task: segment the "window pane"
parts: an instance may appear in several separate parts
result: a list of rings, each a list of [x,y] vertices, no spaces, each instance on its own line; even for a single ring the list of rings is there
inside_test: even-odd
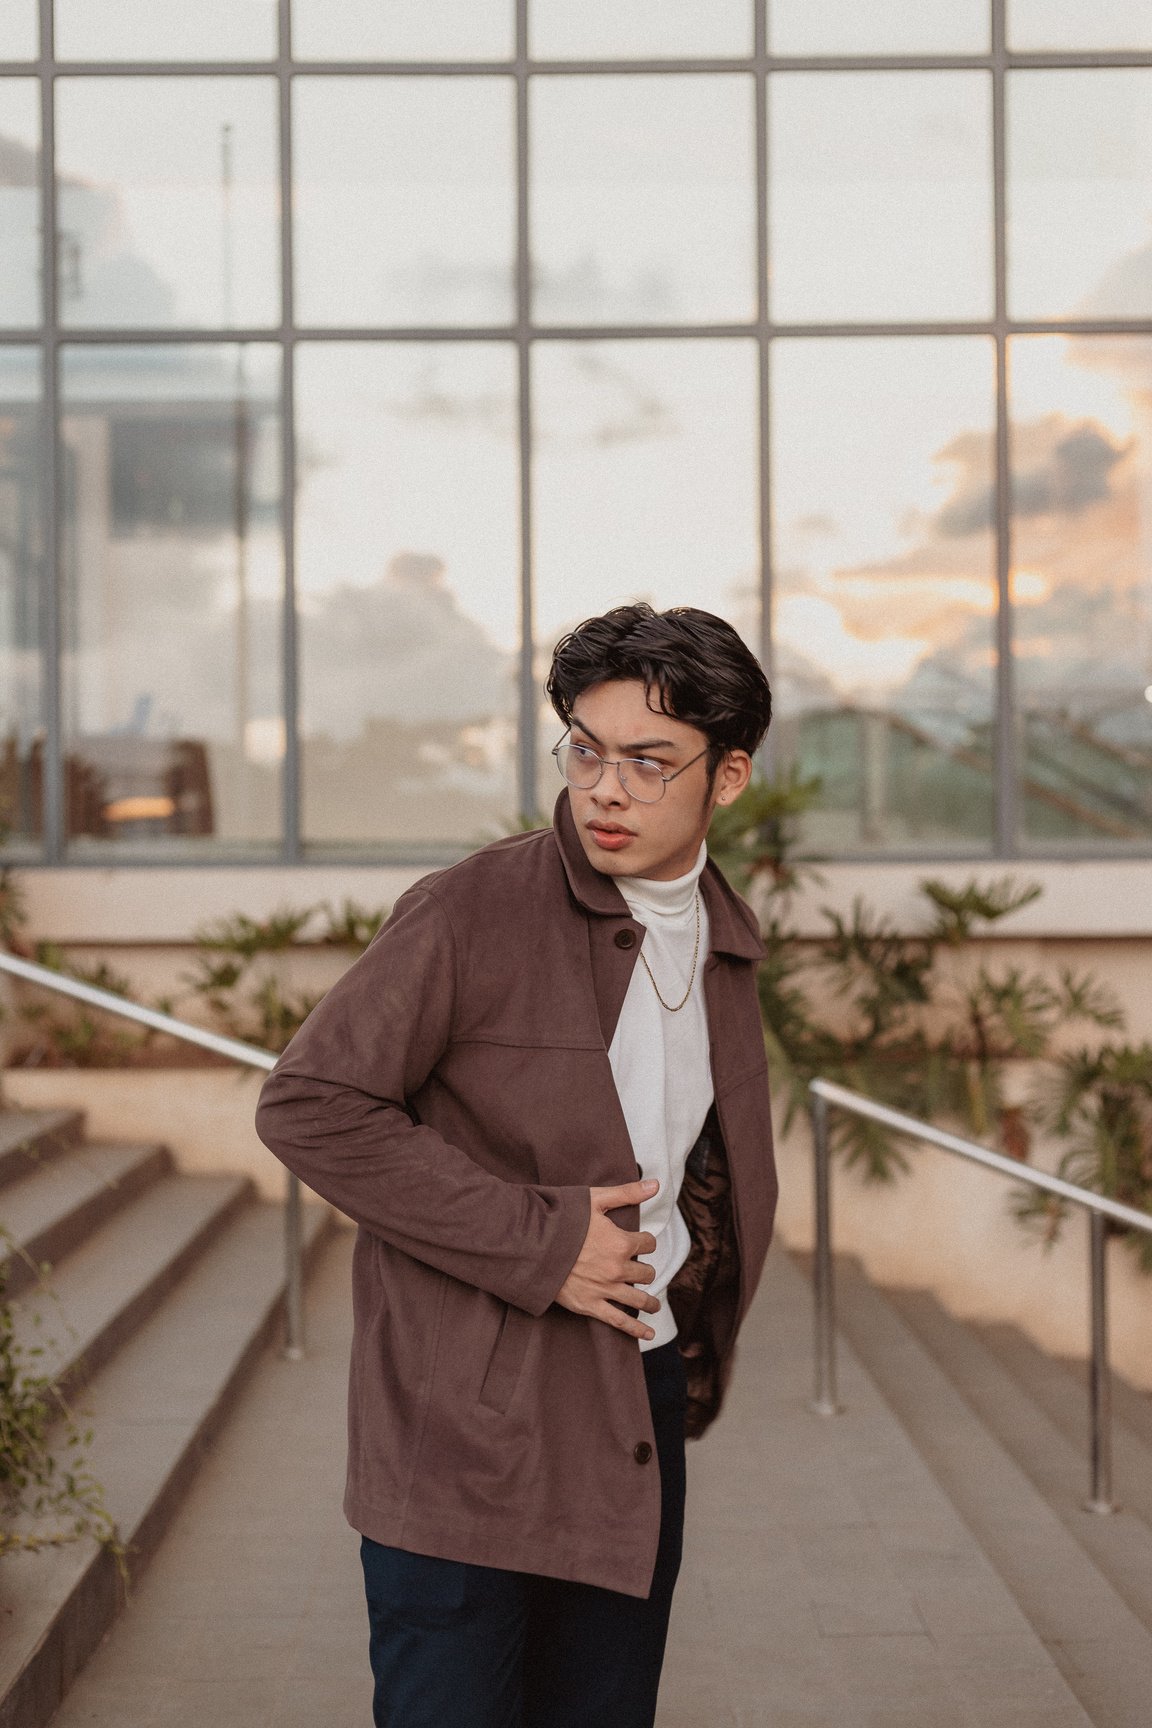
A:
[[[1023,838],[1038,843],[1079,842],[1096,850],[1152,839],[1152,549],[1147,528],[1152,515],[1152,341],[1138,337],[1019,337],[1011,348],[1015,637]]]
[[[1138,50],[1152,45],[1152,11],[1145,0],[1008,0],[1008,45],[1016,51],[1097,49],[1104,50]]]
[[[277,0],[197,0],[195,5],[164,4],[162,0],[55,0],[55,50],[58,58],[103,61],[195,60],[218,61],[275,57],[277,50]]]
[[[778,54],[875,54],[980,53],[989,48],[989,0],[891,0],[869,0],[863,5],[857,0],[768,0],[770,50]]]
[[[514,0],[388,0],[292,0],[293,53],[298,59],[335,60],[433,60],[460,61],[510,58],[514,51]]]
[[[772,316],[783,322],[912,320],[989,317],[993,306],[993,271],[990,80],[980,72],[778,73],[769,87]]]
[[[296,259],[297,309],[301,322],[312,325],[498,323],[512,320],[515,242],[514,89],[510,78],[300,78],[295,84]]]
[[[515,353],[503,344],[307,344],[296,357],[299,475],[298,532],[304,825],[309,842],[323,846],[472,845],[503,831],[516,809],[515,756],[519,595]]]
[[[0,326],[18,327],[38,324],[41,315],[39,239],[40,227],[40,101],[37,81],[30,78],[0,78]]]
[[[682,320],[745,320],[756,316],[753,86],[750,77],[717,76],[538,77],[532,85],[532,227],[535,316],[551,322],[674,322]]]
[[[530,0],[530,52],[537,58],[600,58],[749,55],[753,45],[752,6],[749,0],[710,0],[706,6],[695,0],[605,0],[584,0],[576,7],[568,0]]]
[[[66,78],[57,83],[61,316],[68,325],[213,326],[273,324],[279,317],[277,120],[275,81],[262,78],[107,78]]]
[[[779,341],[773,348],[774,634],[779,752],[823,783],[817,807],[807,818],[806,843],[819,853],[860,850],[987,848],[993,832],[994,578],[994,355],[984,339],[881,339]]]
[[[553,645],[575,623],[618,604],[645,598],[659,609],[679,604],[698,606],[728,618],[758,653],[760,649],[757,354],[749,340],[538,343],[533,352],[534,489],[536,639],[542,654],[541,680]],[[546,705],[542,710],[537,794],[540,807],[549,811],[562,784],[548,753],[560,731],[555,715]]]
[[[164,855],[228,854],[270,845],[279,837],[284,736],[281,685],[283,570],[280,518],[279,355],[272,346],[65,348],[63,355],[63,533],[67,830],[77,854],[120,849]]]
[[[40,481],[40,355],[32,348],[0,347],[0,844],[15,850],[41,833],[41,800],[43,761],[39,612],[43,573],[43,556]]]
[[[31,59],[37,55],[39,38],[37,5],[36,0],[0,0],[0,43],[4,44],[0,52],[0,57],[13,60]]]
[[[1015,318],[1152,316],[1152,147],[1152,69],[1114,68],[1079,71],[1027,71],[1011,74],[1008,95],[1009,236],[1008,243],[1010,310]]]

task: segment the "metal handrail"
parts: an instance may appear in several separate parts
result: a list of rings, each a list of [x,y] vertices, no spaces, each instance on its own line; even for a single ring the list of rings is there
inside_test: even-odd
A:
[[[267,1072],[275,1067],[277,1058],[273,1053],[240,1040],[229,1038],[47,968],[0,950],[0,971],[212,1052],[240,1064]],[[285,1356],[296,1361],[304,1356],[303,1277],[303,1248],[301,1186],[299,1178],[289,1170],[285,1203]]]
[[[1108,1358],[1106,1219],[1152,1235],[1152,1214],[1120,1203],[950,1133],[828,1081],[818,1079],[810,1082],[816,1224],[815,1275],[815,1392],[812,1407],[820,1415],[836,1415],[841,1409],[836,1392],[835,1299],[831,1235],[831,1160],[829,1105],[872,1120],[903,1136],[941,1148],[978,1165],[1085,1208],[1090,1214],[1089,1280],[1091,1312],[1090,1425],[1091,1492],[1086,1509],[1103,1514],[1117,1510],[1112,1497],[1111,1386]]]

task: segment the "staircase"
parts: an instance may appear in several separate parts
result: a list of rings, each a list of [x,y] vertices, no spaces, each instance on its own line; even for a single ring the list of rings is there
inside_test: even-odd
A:
[[[1011,1327],[960,1325],[927,1292],[878,1289],[849,1258],[837,1263],[842,1415],[822,1419],[810,1413],[812,1306],[803,1260],[776,1247],[744,1333],[730,1401],[714,1432],[689,1451],[689,1528],[659,1711],[659,1728],[1148,1728],[1152,1721],[1152,1398],[1118,1382],[1114,1390],[1115,1517],[1084,1512],[1088,1482],[1084,1367],[1045,1356]],[[255,1696],[264,1728],[360,1728],[368,1701],[353,1543],[338,1516],[339,1420],[346,1371],[347,1257],[343,1244],[315,1288],[318,1348],[304,1364],[272,1364],[238,1404],[235,1394],[273,1336],[282,1285],[280,1209],[257,1203],[242,1180],[179,1176],[162,1148],[85,1144],[77,1115],[0,1116],[0,1216],[36,1260],[47,1259],[68,1330],[57,1364],[96,1432],[91,1456],[139,1580],[126,1614],[58,1714],[62,1728],[132,1728],[154,1717],[125,1711],[142,1672],[178,1706],[188,1675],[179,1618],[194,1609],[205,1645],[204,1720],[240,1720]],[[0,1728],[41,1728],[123,1606],[117,1568],[93,1542],[0,1559]],[[219,1551],[243,1506],[250,1546],[311,1518],[309,1595],[271,1566],[230,1582],[217,1604],[202,1550]],[[197,1494],[195,1524],[180,1520],[151,1579],[145,1572],[204,1451],[236,1404]],[[290,1629],[269,1673],[297,1663],[282,1685],[252,1675],[252,1625]],[[327,1226],[325,1209],[309,1208],[308,1243],[315,1248]],[[283,1468],[267,1470],[268,1435],[284,1447]],[[147,1606],[165,1571],[165,1607]],[[312,1506],[320,1476],[332,1504]],[[189,1603],[174,1596],[173,1579],[188,1582]]]
[[[129,1581],[139,1577],[244,1380],[277,1332],[284,1289],[283,1209],[258,1201],[246,1177],[181,1175],[164,1146],[89,1143],[79,1113],[0,1111],[0,1220],[16,1248],[0,1243],[20,1334],[45,1346],[44,1360],[94,1434],[86,1455],[126,1550]],[[51,1718],[68,1688],[123,1606],[124,1584],[113,1558],[92,1539],[0,1558],[0,1728],[39,1728]],[[327,1207],[305,1207],[305,1253],[310,1257],[331,1225]],[[51,1263],[50,1297],[37,1288],[34,1266]]]
[[[959,1323],[927,1291],[880,1289],[869,1283],[858,1263],[845,1257],[837,1265],[838,1329],[1026,1618],[1087,1721],[1099,1728],[1147,1728],[1152,1722],[1152,1398],[1117,1380],[1114,1389],[1113,1443],[1118,1514],[1103,1517],[1089,1512],[1087,1366],[1046,1355],[1013,1326]]]

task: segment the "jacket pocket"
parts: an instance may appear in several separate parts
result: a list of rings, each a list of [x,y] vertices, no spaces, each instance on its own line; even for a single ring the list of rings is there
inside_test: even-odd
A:
[[[522,1309],[506,1304],[497,1337],[479,1393],[479,1402],[499,1413],[506,1411],[515,1392],[522,1369],[533,1318]]]

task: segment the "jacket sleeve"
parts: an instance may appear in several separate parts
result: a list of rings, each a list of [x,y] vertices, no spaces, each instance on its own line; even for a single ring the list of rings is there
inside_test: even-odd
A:
[[[450,1040],[455,996],[455,940],[447,915],[435,896],[418,886],[405,894],[369,947],[315,1008],[285,1050],[262,1089],[256,1117],[257,1133],[270,1150],[307,1185],[366,1229],[415,1258],[537,1316],[550,1306],[579,1255],[589,1225],[590,1203],[588,1188],[510,1183],[484,1169],[430,1126],[414,1122],[406,1104],[434,1068]]]

